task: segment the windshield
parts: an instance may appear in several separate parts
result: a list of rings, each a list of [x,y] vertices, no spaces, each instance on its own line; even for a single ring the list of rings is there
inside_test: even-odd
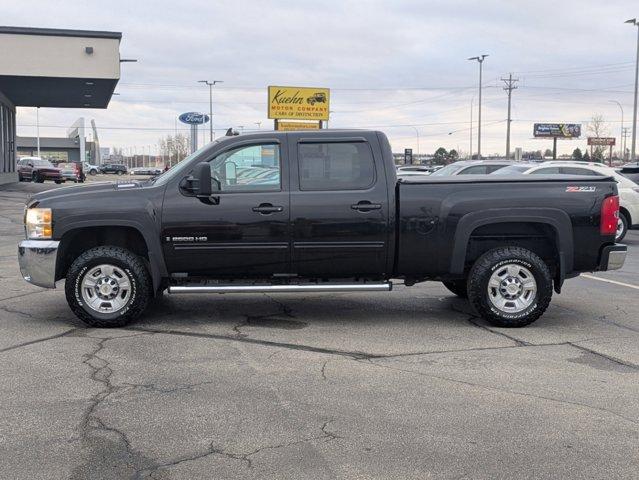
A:
[[[46,160],[38,159],[34,159],[33,162],[34,166],[47,167],[54,167],[53,164]]]
[[[528,165],[511,165],[499,169],[491,173],[494,175],[503,175],[522,174],[532,167]]]
[[[432,173],[431,176],[443,176],[452,175],[463,167],[465,165],[454,164],[450,164]]]
[[[186,157],[179,163],[160,175],[150,180],[154,185],[164,185],[174,178],[176,178],[187,173],[187,167],[191,161],[198,156],[205,150],[210,148],[212,144],[208,143]],[[217,144],[228,138],[234,138],[232,137],[226,137],[219,140],[215,140],[213,144]]]

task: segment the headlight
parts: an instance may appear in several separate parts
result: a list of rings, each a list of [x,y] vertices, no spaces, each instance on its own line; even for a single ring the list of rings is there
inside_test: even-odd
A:
[[[52,212],[50,208],[31,208],[26,211],[25,225],[27,238],[32,239],[48,239],[52,238]]]

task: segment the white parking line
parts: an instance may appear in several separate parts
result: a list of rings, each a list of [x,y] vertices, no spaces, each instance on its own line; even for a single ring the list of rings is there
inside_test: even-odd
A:
[[[579,276],[593,280],[609,283],[634,289],[639,290],[639,286],[621,282],[616,281],[603,278],[590,275],[586,274],[582,274]]]

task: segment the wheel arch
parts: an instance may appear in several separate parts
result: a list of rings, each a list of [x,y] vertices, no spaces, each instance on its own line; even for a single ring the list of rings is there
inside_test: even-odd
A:
[[[521,224],[544,225],[554,234],[553,244],[555,248],[558,263],[555,278],[555,289],[559,292],[567,274],[573,271],[574,250],[572,224],[570,218],[567,213],[561,210],[552,208],[513,208],[511,209],[491,209],[470,213],[462,217],[458,223],[454,238],[450,269],[451,274],[462,275],[466,267],[467,256],[472,236],[479,229],[488,225]]]
[[[109,222],[85,222],[68,229],[61,235],[56,268],[56,281],[65,277],[72,262],[83,252],[93,247],[111,245],[126,248],[144,259],[149,269],[153,284],[154,292],[158,289],[166,273],[166,269],[159,240],[150,234],[136,222],[123,221],[116,224]]]

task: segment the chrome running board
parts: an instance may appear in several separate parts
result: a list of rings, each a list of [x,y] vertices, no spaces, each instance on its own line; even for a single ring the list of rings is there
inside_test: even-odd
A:
[[[381,283],[328,284],[303,284],[281,285],[184,285],[168,286],[168,294],[205,293],[279,293],[302,292],[345,292],[368,291],[392,291],[392,282],[383,282]]]

